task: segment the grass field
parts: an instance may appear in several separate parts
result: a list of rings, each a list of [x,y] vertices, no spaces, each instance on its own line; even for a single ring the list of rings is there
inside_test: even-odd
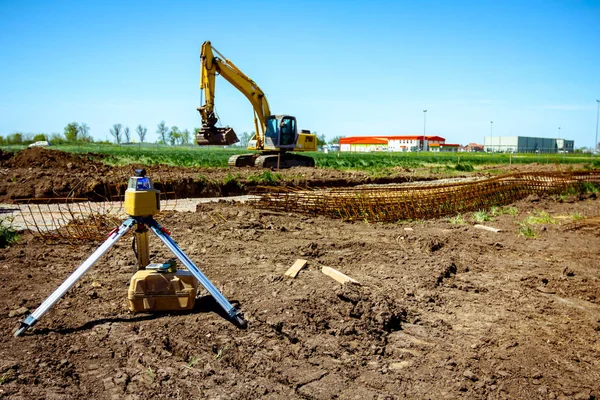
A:
[[[314,157],[317,167],[340,169],[383,170],[394,167],[416,168],[421,167],[445,167],[468,171],[470,166],[490,164],[506,164],[513,163],[523,164],[532,163],[587,164],[591,167],[600,167],[600,156],[587,154],[525,154],[449,153],[418,152],[396,153],[334,153],[311,152],[305,154]],[[227,167],[227,161],[231,155],[248,152],[242,148],[223,148],[191,146],[170,146],[151,144],[118,145],[98,144],[55,145],[51,148],[76,153],[95,153],[108,155],[104,162],[113,165],[122,165],[137,163],[148,165],[157,164],[191,167]],[[17,151],[26,147],[24,146],[2,147],[6,151]]]

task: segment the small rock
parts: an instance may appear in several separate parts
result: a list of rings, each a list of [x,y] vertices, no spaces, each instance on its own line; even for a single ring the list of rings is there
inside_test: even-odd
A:
[[[25,307],[20,307],[20,308],[10,311],[8,316],[11,318],[13,317],[20,316],[21,316],[29,312],[29,309]]]
[[[573,277],[575,275],[574,271],[573,271],[567,267],[565,267],[563,271],[563,275],[567,276],[568,277]]]
[[[556,291],[546,287],[540,286],[535,289],[542,293],[549,294],[555,294],[556,292]]]
[[[413,362],[409,361],[402,361],[400,362],[395,362],[390,364],[389,367],[390,370],[400,370],[411,366]]]
[[[478,380],[478,378],[472,371],[467,369],[467,370],[464,371],[463,376],[468,379],[474,382]]]

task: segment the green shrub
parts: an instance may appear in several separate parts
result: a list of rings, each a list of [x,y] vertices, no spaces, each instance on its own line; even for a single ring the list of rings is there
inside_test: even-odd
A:
[[[493,220],[492,219],[485,210],[480,210],[476,212],[473,212],[472,217],[474,221],[479,223],[489,221]]]
[[[537,236],[534,230],[528,224],[524,223],[522,223],[519,228],[519,232],[521,236],[523,236],[527,238],[536,238]]]
[[[474,167],[470,164],[461,163],[456,165],[455,168],[457,171],[461,171],[470,172],[474,171]]]
[[[282,180],[282,175],[278,173],[273,173],[270,171],[264,171],[258,174],[248,176],[248,181],[260,185],[275,185]]]
[[[0,221],[0,248],[5,248],[15,242],[18,241],[19,237],[17,231],[13,229],[11,225],[5,218]]]

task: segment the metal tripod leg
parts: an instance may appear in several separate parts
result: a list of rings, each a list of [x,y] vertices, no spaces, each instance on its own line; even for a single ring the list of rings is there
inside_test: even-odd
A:
[[[21,336],[27,329],[35,324],[75,283],[78,280],[87,272],[89,268],[97,262],[99,258],[103,255],[133,226],[137,223],[136,220],[129,218],[110,234],[107,240],[90,256],[46,299],[39,307],[22,322],[20,327],[14,333],[15,337]]]
[[[243,329],[246,328],[247,324],[243,317],[242,313],[235,308],[199,269],[178,246],[176,242],[165,231],[155,220],[151,219],[148,223],[148,225],[152,230],[165,244],[172,252],[186,267],[227,313],[231,321],[239,327]]]

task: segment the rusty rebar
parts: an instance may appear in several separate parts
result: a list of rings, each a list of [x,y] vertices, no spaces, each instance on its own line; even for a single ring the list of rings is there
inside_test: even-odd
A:
[[[433,218],[509,204],[534,193],[562,193],[585,182],[600,184],[600,171],[582,171],[575,172],[518,173],[491,178],[448,183],[432,182],[417,184],[368,185],[346,188],[336,188],[312,190],[299,190],[280,188],[268,188],[262,193],[254,193],[258,196],[249,203],[258,208],[327,216],[349,220],[363,220],[377,222],[393,222],[404,220]]]

